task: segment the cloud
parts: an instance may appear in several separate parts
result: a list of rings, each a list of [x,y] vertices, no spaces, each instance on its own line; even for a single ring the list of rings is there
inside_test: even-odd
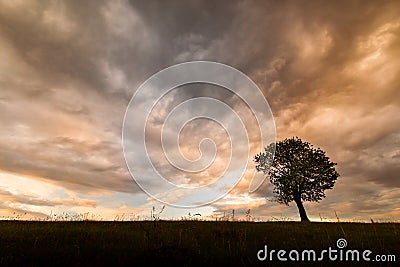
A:
[[[92,200],[76,199],[44,199],[39,197],[20,194],[15,195],[10,192],[6,190],[0,189],[0,198],[2,202],[17,204],[24,204],[36,206],[61,206],[59,205],[68,206],[74,206],[91,207],[95,207],[96,202]]]
[[[41,140],[36,142],[25,142],[24,147],[22,148],[13,143],[8,145],[3,143],[0,165],[3,171],[45,179],[55,182],[61,182],[65,187],[82,192],[87,192],[99,190],[111,190],[123,192],[136,192],[139,190],[134,186],[123,164],[117,162],[122,162],[121,156],[115,156],[114,154],[117,149],[114,144],[110,144],[106,142],[89,142],[76,140],[68,137],[55,137],[57,138]]]
[[[365,216],[366,204],[376,201],[379,205],[368,211],[381,216],[393,213],[395,209],[388,199],[395,200],[399,184],[398,173],[400,109],[400,64],[397,59],[400,55],[400,23],[397,12],[400,3],[393,1],[383,2],[378,10],[375,1],[322,3],[314,1],[292,2],[230,1],[204,2],[194,0],[161,2],[137,1],[92,2],[0,1],[0,171],[52,183],[82,194],[96,194],[121,192],[141,195],[127,171],[122,153],[121,140],[122,121],[127,104],[138,86],[152,74],[175,63],[200,59],[226,63],[246,73],[257,83],[269,102],[276,122],[278,140],[296,135],[322,148],[337,164],[341,175],[335,187],[318,206],[310,205],[311,213],[324,208],[340,208],[348,217]],[[259,138],[252,128],[254,120],[240,101],[231,94],[213,87],[188,86],[171,92],[157,107],[150,122],[150,146],[159,147],[159,128],[168,111],[177,104],[196,96],[211,96],[227,103],[239,113],[250,130],[252,155],[258,153]],[[223,131],[218,131],[215,125],[204,123],[189,125],[182,133],[182,151],[193,159],[198,151],[195,142],[211,132],[220,133],[215,139],[220,146],[217,166],[201,176],[189,177],[180,175],[161,157],[155,161],[169,177],[191,182],[200,180],[212,181],[221,170],[228,156]],[[251,174],[249,169],[244,178],[224,201],[215,203],[216,210],[226,210],[238,204],[227,200],[246,197]],[[250,195],[259,206],[254,208],[259,215],[280,214],[286,209],[269,202],[263,207],[258,197],[271,196],[266,182],[258,193]],[[54,204],[51,198],[35,199],[37,207],[43,203]],[[25,200],[25,195],[14,195],[8,197],[16,202]],[[130,142],[137,143],[137,135],[132,135]],[[287,214],[297,214],[294,207]],[[364,188],[373,185],[371,191]],[[358,201],[353,195],[361,195]]]

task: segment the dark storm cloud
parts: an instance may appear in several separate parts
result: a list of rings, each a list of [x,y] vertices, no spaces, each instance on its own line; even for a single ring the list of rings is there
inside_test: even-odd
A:
[[[119,156],[115,156],[115,152],[119,149],[115,144],[109,144],[106,142],[93,143],[78,141],[71,138],[60,137],[52,139],[29,143],[25,141],[24,148],[20,148],[16,145],[12,146],[8,145],[9,149],[5,149],[6,144],[2,144],[3,149],[0,158],[0,167],[3,171],[37,177],[40,179],[48,179],[54,182],[58,181],[62,183],[64,187],[79,192],[84,192],[101,190],[106,191],[115,191],[131,193],[138,191],[124,166],[119,164],[124,160]]]
[[[265,94],[275,117],[278,139],[297,135],[324,149],[338,165],[341,176],[335,189],[328,196],[332,201],[330,205],[344,206],[348,215],[362,208],[371,192],[355,185],[365,183],[377,186],[374,190],[378,202],[385,197],[380,193],[399,186],[399,179],[400,85],[400,38],[399,1],[387,1],[380,3],[378,9],[376,1],[338,1],[331,3],[312,1],[192,1],[67,1],[19,1],[0,2],[0,135],[0,169],[4,171],[54,181],[70,189],[85,192],[100,190],[139,192],[127,172],[121,150],[121,127],[126,106],[136,88],[152,74],[170,65],[191,60],[209,60],[225,63],[237,68],[250,76]],[[209,94],[235,106],[239,102],[232,95],[194,86],[169,97],[174,104],[200,94]],[[358,193],[364,195],[349,208],[344,200]],[[232,195],[246,193],[248,185],[240,184]],[[382,201],[379,207],[390,213],[394,208]],[[263,196],[271,191],[264,187],[256,195]],[[269,207],[279,213],[279,205]],[[344,190],[343,184],[355,191]]]
[[[23,61],[36,69],[41,78],[57,82],[70,79],[81,79],[91,84],[94,89],[100,87],[104,90],[106,86],[102,84],[103,80],[95,65],[95,61],[99,54],[104,53],[104,36],[103,32],[104,24],[99,13],[100,2],[89,2],[81,3],[74,1],[66,3],[51,1],[40,1],[36,2],[29,2],[25,8],[3,9],[0,22],[2,35],[14,48]]]
[[[110,18],[106,18],[107,6],[100,2],[80,3],[76,1],[67,3],[51,1],[47,2],[26,2],[24,7],[13,6],[13,3],[3,3],[0,19],[0,27],[2,46],[7,62],[1,69],[2,104],[0,108],[3,114],[1,168],[5,171],[61,182],[68,188],[82,192],[100,189],[127,192],[137,191],[126,170],[119,141],[123,113],[127,100],[121,87],[106,75],[112,75],[101,66],[107,60],[109,49],[107,45],[113,33],[107,29]],[[114,116],[120,120],[110,119]]]

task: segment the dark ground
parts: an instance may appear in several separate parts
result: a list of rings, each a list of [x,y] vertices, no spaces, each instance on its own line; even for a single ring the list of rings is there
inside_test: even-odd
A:
[[[251,222],[216,222],[194,221],[100,222],[83,221],[79,222],[58,222],[0,221],[0,266],[54,266],[58,265],[79,266],[105,265],[142,266],[220,266],[269,266],[273,265],[316,266],[339,265],[378,266],[400,266],[400,224],[396,223],[320,223],[272,222],[261,223]],[[292,250],[315,249],[317,253],[330,247],[337,249],[336,240],[344,237],[347,241],[347,249],[358,249],[362,253],[366,248],[372,251],[371,258],[378,254],[391,254],[396,256],[396,262],[381,263],[360,261],[360,263],[340,261],[332,262],[327,259],[320,262],[293,262],[279,263],[275,253],[274,260],[261,262],[257,258],[258,251],[268,244],[268,250]]]

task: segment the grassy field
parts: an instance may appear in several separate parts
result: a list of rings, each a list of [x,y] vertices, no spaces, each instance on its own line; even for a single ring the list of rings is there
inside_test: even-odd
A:
[[[320,223],[272,222],[261,223],[251,222],[167,221],[117,222],[93,222],[89,221],[75,222],[0,221],[0,266],[11,265],[36,266],[49,265],[89,266],[94,265],[114,265],[133,266],[161,264],[163,266],[262,266],[281,265],[275,256],[273,261],[258,261],[257,256],[258,251],[268,244],[268,249],[284,249],[288,251],[295,249],[313,249],[318,252],[329,247],[336,248],[336,242],[340,237],[348,240],[346,249],[371,250],[370,258],[377,254],[396,255],[396,262],[377,263],[360,261],[359,266],[400,266],[400,224],[392,223]],[[318,266],[333,265],[328,259],[313,265]],[[288,262],[297,265],[309,266],[311,262]],[[335,265],[342,265],[346,262],[336,261]],[[357,262],[347,262],[349,266]]]

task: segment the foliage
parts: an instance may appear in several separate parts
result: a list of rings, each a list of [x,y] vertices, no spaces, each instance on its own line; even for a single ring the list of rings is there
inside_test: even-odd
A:
[[[256,167],[257,171],[262,171],[269,175],[270,181],[274,186],[274,194],[277,202],[282,203],[287,205],[298,198],[303,201],[313,201],[317,202],[326,196],[324,191],[328,189],[332,189],[339,175],[335,168],[336,163],[331,162],[324,152],[319,148],[315,148],[308,142],[303,142],[300,138],[294,137],[273,144],[264,149],[266,151],[255,156],[255,162],[259,164]],[[270,158],[273,158],[273,163],[268,165],[268,162],[272,162]],[[272,154],[275,149],[275,155]]]

